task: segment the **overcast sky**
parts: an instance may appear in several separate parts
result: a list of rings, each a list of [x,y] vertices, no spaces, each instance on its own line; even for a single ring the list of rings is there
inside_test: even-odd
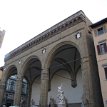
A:
[[[0,65],[1,67],[4,63],[3,58],[4,60],[4,55],[6,54],[20,45],[45,30],[64,19],[71,15],[80,10],[83,10],[87,17],[94,23],[106,17],[107,17],[107,0],[0,0],[0,28],[5,30],[6,32],[2,46],[2,47],[0,50]]]

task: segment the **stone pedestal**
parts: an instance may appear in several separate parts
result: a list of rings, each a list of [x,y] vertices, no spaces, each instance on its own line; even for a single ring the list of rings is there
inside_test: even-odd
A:
[[[92,78],[91,71],[92,73],[91,68],[91,67],[89,63],[89,58],[85,57],[87,58],[82,59],[82,71],[83,85],[83,92],[84,92],[82,97],[84,97],[82,99],[84,107],[95,107],[94,96],[92,84],[93,80],[92,82]]]

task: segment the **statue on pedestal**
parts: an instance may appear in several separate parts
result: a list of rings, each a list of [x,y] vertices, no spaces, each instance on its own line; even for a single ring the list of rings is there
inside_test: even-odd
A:
[[[66,107],[66,103],[65,99],[64,92],[62,89],[62,83],[61,86],[58,87],[58,96],[57,94],[58,102],[58,107]]]

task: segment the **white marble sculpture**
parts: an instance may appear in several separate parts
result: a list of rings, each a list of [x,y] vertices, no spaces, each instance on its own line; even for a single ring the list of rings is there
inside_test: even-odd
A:
[[[58,102],[58,107],[66,107],[66,104],[64,95],[64,91],[62,89],[62,83],[58,88],[58,96],[57,94]]]

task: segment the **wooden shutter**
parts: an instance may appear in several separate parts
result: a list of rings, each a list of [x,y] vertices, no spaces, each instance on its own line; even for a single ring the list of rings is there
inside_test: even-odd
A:
[[[97,51],[99,56],[101,54],[100,50],[100,46],[98,44],[97,47]]]

